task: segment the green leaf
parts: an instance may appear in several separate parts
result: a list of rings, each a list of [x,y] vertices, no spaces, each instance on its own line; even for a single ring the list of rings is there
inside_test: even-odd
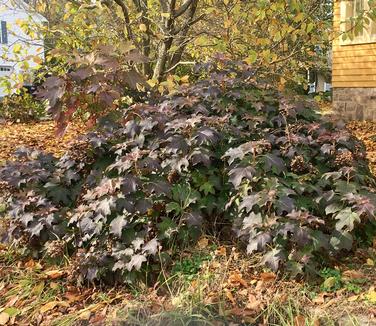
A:
[[[162,222],[157,225],[160,233],[160,238],[170,238],[175,231],[177,230],[177,226],[175,222],[172,220],[168,218],[164,218]]]
[[[248,57],[244,60],[247,64],[251,65],[256,62],[258,56],[256,51],[252,50],[251,49],[248,53]]]
[[[325,211],[326,215],[332,214],[337,212],[340,211],[343,207],[343,205],[338,203],[334,203],[329,205],[325,208]]]
[[[274,271],[277,271],[279,268],[281,263],[283,263],[286,259],[286,251],[283,249],[279,249],[275,248],[265,254],[263,259],[263,263],[264,263]]]
[[[21,311],[17,308],[13,307],[8,307],[10,308],[6,308],[3,312],[7,313],[10,317],[13,317],[19,314],[20,314]]]
[[[313,29],[315,25],[313,23],[309,23],[307,26],[307,30],[306,28],[308,34],[309,33],[313,30]]]
[[[177,215],[181,213],[182,211],[182,209],[179,203],[175,202],[171,202],[166,205],[166,212],[169,213],[175,211],[175,212]]]
[[[334,249],[339,251],[344,249],[346,250],[350,250],[352,249],[353,239],[352,235],[348,232],[341,232],[335,231],[337,232],[333,232],[333,235],[330,240],[330,244],[332,245]]]
[[[336,286],[337,282],[337,278],[335,277],[330,277],[326,279],[323,283],[323,287],[324,289],[331,290]]]
[[[347,208],[342,210],[335,216],[336,221],[337,219],[336,228],[339,232],[345,229],[351,232],[354,228],[354,224],[360,222],[360,217],[358,213],[352,212],[351,208]]]
[[[128,223],[126,216],[122,215],[121,215],[117,217],[110,223],[110,232],[120,238],[122,234],[122,232],[124,228]]]
[[[206,182],[200,186],[199,190],[205,192],[203,193],[207,196],[209,194],[215,194],[215,190],[213,186],[214,185],[209,182]]]

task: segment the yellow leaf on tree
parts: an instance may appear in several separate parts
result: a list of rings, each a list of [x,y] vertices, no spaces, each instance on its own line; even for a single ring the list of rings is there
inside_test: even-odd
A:
[[[15,44],[13,48],[13,52],[15,53],[19,53],[20,52],[22,48],[21,44]]]
[[[18,17],[15,21],[18,26],[22,27],[22,26],[25,22],[25,21],[19,18]]]
[[[33,60],[35,63],[40,65],[40,63],[41,65],[43,61],[42,60],[39,56],[35,56],[34,55]]]
[[[254,51],[250,51],[248,56],[244,61],[248,64],[250,65],[254,63],[257,59],[257,53]]]
[[[224,21],[224,28],[226,28],[226,29],[230,27],[232,23],[230,19],[228,19]]]

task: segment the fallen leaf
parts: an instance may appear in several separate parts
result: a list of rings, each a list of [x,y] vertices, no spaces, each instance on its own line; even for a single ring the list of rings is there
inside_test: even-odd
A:
[[[43,281],[34,286],[33,290],[32,288],[32,293],[38,296],[42,293],[44,289],[45,284]]]
[[[19,314],[20,312],[21,311],[17,308],[13,307],[8,307],[10,308],[6,308],[3,312],[7,313],[10,317],[13,317]]]
[[[193,280],[192,282],[191,280],[190,287],[192,290],[193,290],[197,288],[198,284],[197,280]]]
[[[14,306],[17,301],[19,300],[19,296],[15,296],[11,298],[10,298],[8,302],[6,303],[5,307],[10,307]]]
[[[65,271],[57,270],[49,270],[51,271],[46,271],[45,274],[49,279],[57,279],[63,276],[64,274],[65,276]]]
[[[274,281],[276,278],[276,274],[271,272],[264,272],[266,273],[261,273],[260,276],[261,280],[265,282],[267,282]]]
[[[50,302],[49,302],[44,305],[40,308],[40,313],[44,314],[46,312],[51,310],[55,308],[59,303],[58,301],[52,301]]]
[[[247,316],[254,315],[254,312],[244,309],[237,307],[230,309],[229,311],[231,315],[236,316]]]
[[[371,290],[366,294],[366,298],[369,302],[374,303],[376,304],[376,292],[375,290]]]
[[[374,266],[375,264],[375,263],[372,259],[368,258],[366,262],[366,265],[370,266]]]
[[[312,301],[317,304],[321,304],[325,303],[325,301],[326,293],[319,293]]]
[[[50,284],[50,288],[53,289],[57,289],[59,286],[59,284],[55,282],[51,282]]]
[[[362,273],[357,271],[352,270],[348,270],[344,272],[343,271],[343,276],[346,278],[351,280],[356,279],[361,279],[365,277]]]
[[[228,280],[231,285],[234,286],[238,286],[243,285],[241,286],[247,287],[247,282],[242,278],[242,274],[241,274],[238,272],[235,272],[231,273]]]
[[[32,259],[28,260],[25,264],[26,269],[27,268],[31,268],[35,267],[35,261]]]
[[[79,319],[82,320],[89,320],[91,315],[91,311],[87,309],[84,309],[78,316]]]
[[[257,299],[254,294],[249,294],[248,297],[248,302],[246,306],[246,308],[252,310],[257,311],[261,310],[261,305],[262,305],[261,301],[257,300]]]
[[[359,298],[359,296],[357,295],[355,295],[350,297],[346,300],[349,302],[354,302],[358,300]]]
[[[226,248],[223,246],[222,246],[218,248],[215,253],[216,253],[217,256],[226,256]]]
[[[332,299],[331,299],[326,303],[325,304],[324,306],[323,304],[323,308],[327,308],[334,304],[334,303],[338,301],[338,299],[334,298]]]
[[[83,296],[77,293],[71,292],[66,292],[64,295],[64,296],[70,303],[80,301],[83,297]]]
[[[214,304],[213,303],[218,301],[218,298],[219,296],[217,292],[211,291],[213,292],[209,292],[207,296],[204,297],[204,303],[208,305]]]
[[[233,295],[229,289],[225,289],[225,294],[226,296],[233,305],[237,304],[236,303],[236,301]]]
[[[78,123],[73,123],[63,138],[58,138],[55,133],[56,129],[54,121],[42,121],[44,122],[32,123],[22,123],[16,124],[12,123],[5,125],[1,125],[0,130],[1,145],[0,156],[0,160],[6,160],[12,157],[15,148],[20,147],[27,147],[46,151],[54,154],[57,156],[62,156],[71,145],[73,140],[77,138],[77,136],[85,132],[88,128]]]
[[[287,294],[283,294],[277,297],[277,301],[280,303],[286,303],[288,299],[288,295]]]
[[[198,240],[197,245],[199,249],[203,249],[207,248],[208,244],[209,244],[209,240],[205,237],[202,237]]]
[[[305,317],[301,315],[299,315],[295,317],[294,320],[294,326],[305,326],[306,324]]]
[[[8,313],[4,312],[0,313],[0,325],[6,325],[10,319],[10,317]]]
[[[257,292],[261,291],[264,287],[265,284],[264,281],[260,280],[261,281],[258,281],[255,288],[256,292]]]

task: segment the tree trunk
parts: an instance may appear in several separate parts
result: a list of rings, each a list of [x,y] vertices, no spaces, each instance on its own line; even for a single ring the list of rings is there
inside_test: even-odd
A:
[[[160,46],[158,51],[158,55],[156,63],[153,74],[153,79],[160,81],[162,80],[163,74],[164,73],[166,69],[166,65],[168,58],[168,52],[171,47],[172,43],[172,38],[165,40]]]
[[[193,21],[195,14],[197,10],[198,1],[196,0],[194,1],[193,1],[190,7],[188,14],[187,13],[188,18],[188,22],[181,32],[180,33],[179,37],[180,41],[178,47],[178,48],[173,55],[169,65],[169,67],[177,67],[178,63],[180,62],[188,42],[187,38],[189,30],[191,25],[190,25]],[[175,69],[171,70],[174,71]]]

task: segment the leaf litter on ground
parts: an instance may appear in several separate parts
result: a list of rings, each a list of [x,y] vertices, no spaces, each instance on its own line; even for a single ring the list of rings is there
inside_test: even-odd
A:
[[[58,157],[62,156],[79,134],[80,136],[86,129],[83,124],[77,123],[71,125],[64,136],[60,138],[56,136],[56,126],[54,121],[44,121],[43,122],[23,123],[12,123],[0,124],[0,162],[11,159],[13,154],[18,147],[29,147],[34,149],[43,150],[53,154]]]

